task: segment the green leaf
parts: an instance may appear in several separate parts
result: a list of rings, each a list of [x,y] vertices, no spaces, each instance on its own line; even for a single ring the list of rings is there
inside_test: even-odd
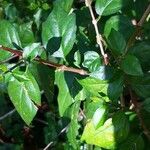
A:
[[[117,112],[114,116],[106,121],[103,126],[102,126],[97,129],[96,129],[91,121],[86,124],[81,140],[85,140],[86,142],[86,143],[99,146],[106,149],[115,149],[118,144],[119,143],[126,139],[127,136],[129,132],[129,124],[128,120],[124,114],[123,112]]]
[[[64,1],[60,0],[56,0],[55,4],[54,2],[55,7],[58,6],[56,7],[61,7],[67,12],[69,12],[71,9],[73,2],[73,0],[62,0]]]
[[[72,87],[69,87],[67,82],[65,76],[64,72],[60,72],[58,70],[55,74],[55,79],[56,85],[57,85],[59,89],[58,100],[58,104],[60,116],[63,116],[66,110],[74,101],[73,97],[71,96],[70,89]],[[72,84],[74,77],[72,76],[68,76],[69,82],[70,82],[69,85],[72,86]]]
[[[121,63],[121,67],[126,74],[132,75],[139,76],[143,75],[143,72],[139,61],[135,56],[131,55],[126,55],[124,59],[123,59]]]
[[[136,93],[138,95],[141,97],[146,98],[150,97],[150,91],[149,93],[150,89],[150,74],[147,74],[141,77],[132,77],[128,79],[129,82],[132,88]]]
[[[118,150],[126,150],[128,147],[128,150],[134,150],[132,149],[139,150],[145,150],[144,147],[144,141],[141,135],[139,135],[133,134],[129,136],[127,140],[126,140],[119,146]]]
[[[17,79],[13,78],[14,79],[10,81],[8,85],[8,93],[12,102],[14,105],[16,109],[22,118],[26,123],[27,124],[29,125],[33,119],[36,114],[36,113],[38,109],[34,104],[32,101],[28,92],[29,92],[24,83],[25,82],[19,82]]]
[[[111,49],[113,54],[118,55],[119,55],[123,54],[126,46],[126,42],[124,38],[121,33],[112,28],[109,37],[108,35],[108,40],[107,41]]]
[[[89,74],[91,78],[92,77],[93,77],[97,79],[104,80],[108,80],[112,78],[114,73],[114,71],[113,67],[107,66],[99,66],[101,67],[97,67],[99,68],[95,71]]]
[[[107,107],[104,105],[103,105],[99,107],[95,112],[92,119],[93,124],[95,128],[96,129],[103,125],[105,121],[106,117],[108,113],[107,114],[108,110],[107,112]]]
[[[19,38],[18,33],[14,26],[8,21],[4,20],[0,20],[0,45],[2,45],[10,48],[14,48],[13,42],[14,43],[18,45],[21,46],[21,43]],[[0,61],[4,60],[10,57],[12,54],[8,52],[1,50],[0,51]]]
[[[143,102],[141,107],[143,108],[141,109],[147,110],[145,111],[150,112],[150,98],[146,98],[148,99],[144,100],[144,102]]]
[[[38,83],[38,86],[39,84],[41,90],[43,90],[46,97],[49,103],[51,103],[53,99],[54,93],[54,74],[55,74],[53,70],[46,66],[41,65],[43,64],[31,63],[29,67],[30,72],[34,75],[35,78]]]
[[[134,45],[136,46],[131,47],[131,50],[130,48],[129,53],[131,53],[135,55],[139,60],[143,69],[147,71],[149,71],[150,69],[150,62],[149,64],[150,56],[150,46],[148,42],[142,42],[140,43]]]
[[[22,47],[25,47],[29,45],[30,44],[35,42],[35,38],[32,30],[32,26],[33,22],[31,21],[32,22],[25,23],[17,26],[18,33],[21,41]]]
[[[105,16],[113,14],[117,12],[120,12],[118,11],[122,9],[121,8],[126,4],[122,1],[124,0],[96,0],[96,3],[95,8],[96,6],[96,11],[100,16],[104,15]]]
[[[42,49],[40,43],[33,43],[31,44],[30,44],[24,48],[23,54],[23,58],[32,60],[36,57],[41,55],[42,51]]]
[[[79,51],[76,51],[74,54],[74,58],[75,62],[74,60],[74,65],[75,65],[80,68],[81,59],[81,55]]]
[[[67,132],[67,136],[68,140],[73,148],[76,149],[78,149],[78,145],[77,136],[79,134],[78,129],[79,131],[78,117],[80,106],[80,101],[79,101],[75,103],[68,109],[70,110],[68,110],[70,114],[69,117],[70,119],[71,117],[71,120],[68,131]]]
[[[119,73],[120,74],[115,74],[115,79],[114,80],[112,79],[113,80],[109,83],[108,90],[108,95],[109,99],[116,102],[123,91],[124,79],[123,75]]]
[[[99,54],[97,52],[91,51],[87,51],[84,55],[84,62],[81,64],[85,67],[88,68],[90,72],[92,72],[98,69],[98,68],[101,64],[101,60]]]
[[[27,90],[29,95],[33,102],[37,104],[37,105],[41,105],[41,96],[39,87],[37,83],[37,82],[34,77],[31,73],[31,71],[30,73],[28,69],[25,73],[25,76],[30,79],[30,81],[24,82],[24,84]]]
[[[107,38],[109,36],[112,29],[112,28],[115,29],[115,30],[120,32],[127,41],[132,34],[133,34],[134,30],[134,28],[129,18],[126,17],[122,15],[115,15],[117,16],[113,16],[108,19],[105,24],[104,30],[104,34]]]
[[[57,46],[59,46],[57,50],[56,51],[55,46],[50,52],[49,50],[50,54],[52,54],[56,57],[60,57],[65,58],[67,55],[71,50],[75,41],[76,35],[76,29],[75,14],[69,14],[64,11],[61,7],[54,7],[53,11],[51,13],[45,22],[43,23],[42,28],[42,39],[45,49],[46,47],[48,51],[49,49],[49,42],[53,41],[54,39],[54,43],[58,43],[58,40],[61,38],[60,44]]]
[[[89,92],[96,96],[106,96],[107,94],[107,89],[108,85],[107,81],[97,79],[89,77],[86,78],[81,80],[78,80],[79,83]]]

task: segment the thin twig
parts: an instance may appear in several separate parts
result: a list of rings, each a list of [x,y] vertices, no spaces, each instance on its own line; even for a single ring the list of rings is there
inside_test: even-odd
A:
[[[0,117],[0,121],[1,121],[10,116],[15,113],[13,112],[16,112],[16,109],[14,109],[10,111],[4,115]]]
[[[94,14],[93,10],[92,9],[92,5],[91,7],[92,0],[85,0],[85,3],[87,7],[88,7],[92,18],[92,22],[94,26],[96,34],[97,43],[99,46],[101,53],[102,57],[103,55],[104,62],[107,66],[108,62],[108,58],[107,54],[105,54],[102,41],[103,41],[102,38],[101,34],[99,32],[97,22],[98,22],[95,17]]]
[[[34,60],[40,63],[48,66],[51,67],[55,68],[61,71],[64,71],[76,73],[82,75],[88,75],[88,72],[82,69],[75,68],[66,66],[61,64],[59,64],[49,61],[47,61],[43,59],[36,57]],[[12,49],[4,46],[0,45],[0,49],[5,50],[3,51],[7,51],[18,56],[22,56],[23,51],[22,53],[22,51]]]
[[[146,126],[142,117],[141,110],[140,112],[140,107],[137,101],[137,97],[135,93],[130,89],[129,90],[130,94],[132,103],[134,106],[134,108],[139,119],[141,125],[144,131],[144,133],[147,137],[149,140],[150,142],[150,132]]]
[[[135,31],[130,38],[127,44],[125,51],[125,53],[127,53],[129,48],[135,43],[136,39],[136,37],[140,35],[141,33],[141,29],[146,19],[150,13],[150,3],[147,8],[141,18],[139,22],[137,23]]]
[[[63,128],[55,138],[56,139],[57,138],[68,129],[69,125],[69,123],[67,126]],[[42,150],[48,150],[48,149],[54,142],[55,141],[50,141],[49,144]]]

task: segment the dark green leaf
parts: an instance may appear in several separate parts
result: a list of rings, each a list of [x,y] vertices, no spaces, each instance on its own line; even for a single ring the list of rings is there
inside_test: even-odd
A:
[[[126,74],[132,75],[139,76],[143,75],[143,72],[139,61],[135,56],[131,55],[126,55],[124,59],[123,59],[121,63],[121,67]]]
[[[73,2],[73,0],[62,0],[64,1],[60,0],[56,0],[55,4],[54,2],[56,8],[57,7],[62,7],[65,11],[69,13],[69,12],[71,9]]]
[[[104,15],[105,16],[110,15],[119,11],[125,4],[124,2],[123,4],[123,0],[96,0],[96,4],[95,8],[96,6],[96,11],[100,16]]]
[[[144,147],[144,141],[141,135],[132,134],[134,135],[130,135],[127,140],[122,143],[119,147],[119,150],[126,150],[128,147],[128,150],[134,150],[132,149],[137,150],[145,150]]]
[[[148,75],[144,75],[143,77],[135,77],[129,78],[129,83],[131,84],[132,88],[137,94],[138,95],[144,98],[146,98],[150,97],[150,91],[149,93],[150,89],[150,74],[146,74]]]
[[[126,42],[124,38],[121,33],[112,28],[110,34],[108,38],[108,43],[111,49],[113,54],[118,55],[120,55],[124,53],[124,50],[126,46]]]
[[[122,74],[117,74],[119,75],[116,74],[117,77],[109,83],[108,90],[108,95],[109,99],[113,101],[117,101],[119,97],[119,95],[120,97],[122,92],[123,92],[124,78]]]
[[[112,29],[112,28],[115,29],[115,30],[120,32],[126,40],[128,40],[130,36],[131,36],[134,31],[134,28],[130,20],[128,20],[130,19],[122,15],[116,15],[118,16],[113,16],[108,19],[105,25],[104,31],[104,35],[107,37],[109,36]]]
[[[7,47],[14,48],[13,42],[14,43],[18,45],[21,46],[21,43],[19,38],[18,33],[14,26],[8,21],[4,20],[0,20],[0,45],[2,45]],[[4,60],[10,57],[12,54],[8,52],[0,50],[0,61]]]
[[[142,108],[148,112],[150,112],[150,98],[147,98],[142,104]]]
[[[149,64],[150,56],[150,47],[149,43],[144,42],[140,42],[142,43],[139,43],[132,47],[129,52],[135,55],[139,60],[141,64],[143,69],[149,71],[150,69],[150,62]]]

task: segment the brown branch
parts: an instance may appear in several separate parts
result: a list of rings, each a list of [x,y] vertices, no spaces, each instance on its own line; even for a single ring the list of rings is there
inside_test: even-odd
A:
[[[145,136],[146,135],[150,142],[150,132],[146,126],[142,117],[142,115],[140,109],[140,105],[139,105],[137,100],[137,96],[130,88],[129,90],[131,98],[131,101],[134,106],[134,108],[139,119],[141,125],[144,131]]]
[[[41,64],[51,67],[55,68],[61,71],[64,71],[76,73],[82,75],[88,75],[88,72],[82,69],[78,69],[76,68],[70,67],[60,64],[55,63],[50,61],[47,61],[43,59],[36,57],[37,58],[33,59]],[[0,45],[0,49],[6,51],[10,52],[11,53],[21,57],[23,53],[22,51],[12,49],[4,46]]]
[[[93,10],[92,9],[92,5],[91,7],[92,0],[85,0],[85,4],[89,9],[92,19],[92,23],[93,23],[96,34],[96,37],[97,43],[99,46],[101,53],[102,57],[103,55],[104,63],[107,65],[109,63],[108,61],[108,57],[107,54],[105,54],[102,41],[103,41],[101,34],[99,32],[97,22],[98,22],[95,17],[94,14]]]
[[[150,3],[147,8],[141,18],[139,22],[137,23],[135,31],[130,38],[127,44],[126,48],[125,53],[127,53],[129,48],[135,43],[136,39],[137,36],[141,35],[141,29],[146,19],[150,13]]]

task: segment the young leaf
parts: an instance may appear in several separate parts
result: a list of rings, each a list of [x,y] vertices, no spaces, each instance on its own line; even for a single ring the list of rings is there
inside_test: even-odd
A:
[[[107,89],[108,85],[107,81],[97,79],[89,77],[86,78],[81,80],[78,80],[78,81],[87,91],[96,96],[105,95],[106,97],[107,93]]]
[[[102,15],[105,16],[110,15],[115,13],[119,11],[125,4],[123,1],[124,0],[96,0],[96,6],[95,4],[96,10],[96,11],[101,17]]]
[[[95,112],[92,119],[93,124],[95,128],[96,129],[103,125],[105,121],[107,114],[107,107],[104,105],[103,105],[99,107]]]
[[[0,45],[6,46],[7,47],[14,48],[13,42],[14,43],[18,45],[21,46],[21,44],[18,34],[17,30],[15,28],[9,21],[5,20],[0,20]],[[0,61],[4,60],[10,57],[12,54],[8,52],[0,50]]]
[[[118,143],[119,143],[126,139],[127,136],[129,132],[129,124],[128,120],[124,114],[123,112],[118,112],[112,117],[114,118],[110,118],[104,123],[105,124],[97,129],[96,129],[91,121],[86,124],[81,140],[85,140],[87,142],[85,143],[96,145],[106,149],[115,149]]]
[[[112,28],[109,37],[108,35],[108,40],[107,41],[111,49],[113,54],[118,55],[120,55],[124,53],[125,45],[126,47],[126,42],[124,38],[121,33]]]
[[[23,82],[19,82],[18,80],[14,78],[13,80],[9,82],[8,87],[8,93],[12,102],[14,105],[16,109],[22,118],[26,123],[27,124],[29,125],[33,119],[36,114],[36,113],[38,109],[34,104],[31,99],[24,83]]]
[[[126,74],[132,75],[139,76],[143,75],[143,72],[139,61],[135,56],[131,55],[126,55],[124,59],[123,59],[121,63],[121,67]]]

